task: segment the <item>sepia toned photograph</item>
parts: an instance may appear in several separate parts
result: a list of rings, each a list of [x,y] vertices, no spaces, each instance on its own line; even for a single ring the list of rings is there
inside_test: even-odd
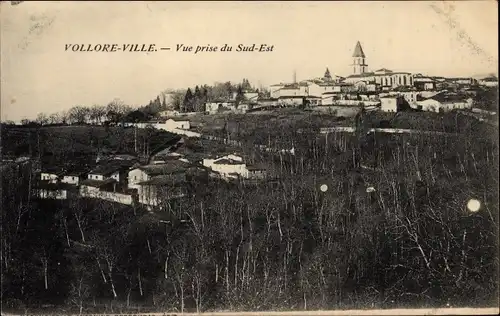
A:
[[[498,2],[486,1],[10,1],[0,2],[0,85],[1,311],[2,315],[379,315],[499,315],[499,211]]]

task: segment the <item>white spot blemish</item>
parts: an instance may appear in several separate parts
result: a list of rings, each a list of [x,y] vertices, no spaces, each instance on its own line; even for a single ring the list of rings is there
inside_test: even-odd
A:
[[[481,205],[480,201],[479,201],[475,199],[470,199],[467,204],[467,208],[472,212],[476,212],[480,210]]]

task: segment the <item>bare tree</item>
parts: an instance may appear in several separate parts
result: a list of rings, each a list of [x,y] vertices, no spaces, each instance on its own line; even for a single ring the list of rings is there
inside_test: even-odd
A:
[[[44,113],[39,113],[35,121],[39,124],[41,125],[45,125],[49,123],[49,117]]]

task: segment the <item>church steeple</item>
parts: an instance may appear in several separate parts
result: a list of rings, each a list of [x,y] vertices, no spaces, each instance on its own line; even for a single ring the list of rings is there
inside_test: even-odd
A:
[[[353,74],[357,75],[362,74],[366,72],[366,67],[368,66],[365,62],[366,57],[359,41],[357,41],[352,58],[353,56],[353,65],[352,63],[353,69]]]
[[[330,81],[332,78],[330,72],[328,68],[327,67],[324,75],[324,79],[327,81]]]

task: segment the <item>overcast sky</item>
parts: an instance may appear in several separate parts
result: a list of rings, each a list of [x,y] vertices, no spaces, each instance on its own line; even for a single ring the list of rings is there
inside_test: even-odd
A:
[[[356,41],[360,41],[366,54],[369,71],[381,68],[446,76],[469,76],[496,72],[498,65],[497,1],[429,2],[266,2],[211,2],[207,3],[187,2],[25,2],[11,7],[9,0],[1,3],[1,120],[16,120],[35,117],[38,112],[51,113],[67,109],[75,105],[106,104],[114,98],[119,98],[133,106],[145,104],[163,90],[170,88],[179,88],[222,81],[240,82],[244,77],[257,86],[292,81],[295,68],[298,80],[322,76],[327,66],[332,74],[349,75],[352,54]],[[159,47],[172,47],[171,51],[102,53],[90,52],[64,52],[65,44],[155,44]],[[226,43],[233,46],[240,44],[263,44],[274,45],[274,52],[216,52],[196,54],[175,51],[176,44],[221,46]]]

